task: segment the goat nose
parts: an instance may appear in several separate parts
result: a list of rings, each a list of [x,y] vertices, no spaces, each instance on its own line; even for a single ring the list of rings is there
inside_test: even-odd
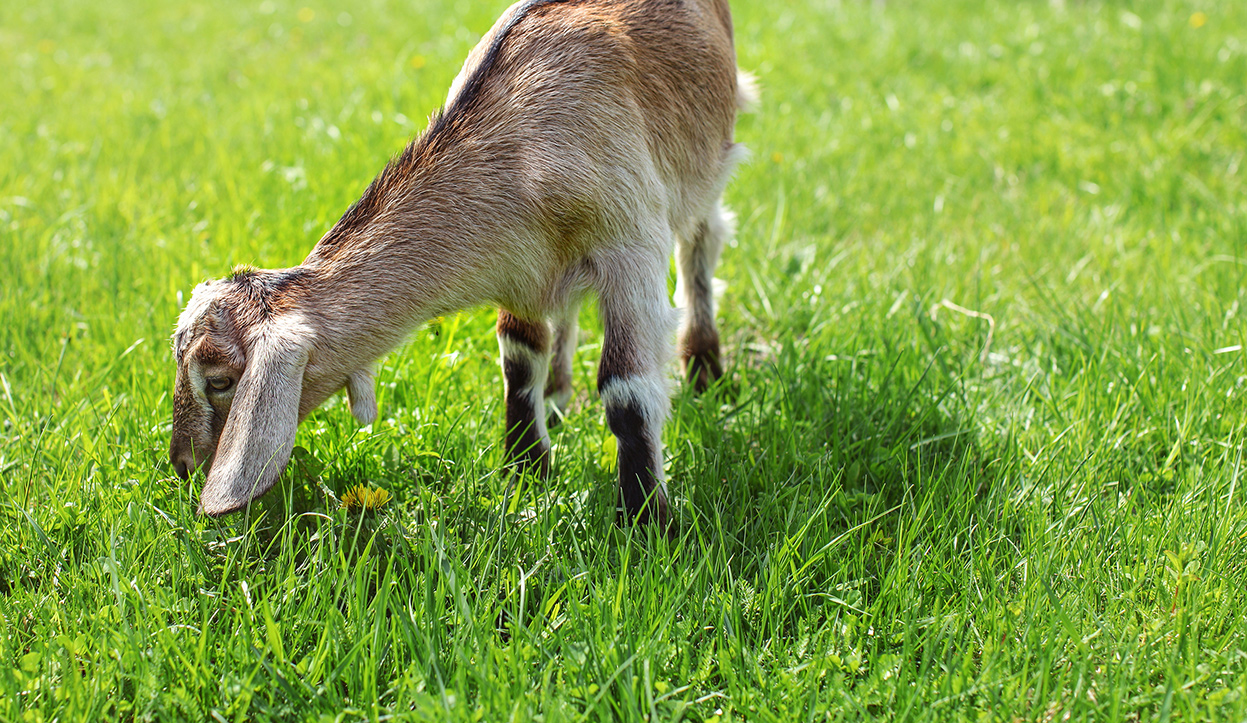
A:
[[[179,456],[176,456],[171,459],[176,475],[183,480],[189,479],[191,467],[183,457]]]

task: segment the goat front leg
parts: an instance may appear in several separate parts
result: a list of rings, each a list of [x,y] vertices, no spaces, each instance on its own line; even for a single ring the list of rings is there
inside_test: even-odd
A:
[[[531,322],[520,319],[504,309],[500,309],[496,331],[501,353],[505,392],[506,418],[506,430],[505,444],[508,463],[527,470],[543,477],[548,476],[550,443],[547,431],[544,399],[545,385],[549,362],[550,333],[546,321]]]
[[[545,393],[546,398],[553,404],[548,419],[548,426],[553,427],[561,423],[561,417],[566,413],[572,394],[572,365],[579,338],[579,328],[578,323],[579,301],[554,318],[554,333],[553,350]]]
[[[605,336],[598,380],[599,393],[605,407],[606,420],[617,441],[618,458],[619,512],[622,522],[644,524],[653,521],[665,530],[671,520],[663,470],[663,451],[661,433],[670,408],[669,391],[664,371],[670,356],[676,316],[665,296],[665,265],[653,264],[619,264],[635,272],[639,266],[652,267],[639,278],[616,278],[599,290]]]

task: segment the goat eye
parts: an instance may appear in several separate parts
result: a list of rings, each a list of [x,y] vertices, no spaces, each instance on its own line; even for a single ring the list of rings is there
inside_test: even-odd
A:
[[[229,377],[211,377],[206,380],[208,390],[214,392],[223,392],[228,390],[234,385],[234,380]]]

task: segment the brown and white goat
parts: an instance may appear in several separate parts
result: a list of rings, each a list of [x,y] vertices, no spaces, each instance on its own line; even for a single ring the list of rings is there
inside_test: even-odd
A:
[[[299,266],[277,270],[245,270],[199,285],[178,320],[171,462],[180,477],[209,461],[199,511],[216,516],[241,509],[276,483],[289,458],[299,421],[345,385],[353,414],[365,424],[377,416],[371,365],[429,318],[485,303],[500,307],[497,326],[506,393],[506,448],[510,459],[545,472],[549,448],[545,398],[560,407],[568,402],[579,305],[586,294],[596,294],[606,332],[597,383],[610,429],[617,436],[620,501],[627,520],[669,520],[660,434],[670,405],[665,368],[678,315],[665,294],[669,259],[676,249],[680,302],[686,309],[680,337],[686,373],[699,390],[721,374],[711,281],[731,219],[718,201],[739,152],[732,136],[736,113],[750,98],[749,84],[737,74],[728,0],[531,0],[513,5],[472,51],[430,127],[394,158]]]

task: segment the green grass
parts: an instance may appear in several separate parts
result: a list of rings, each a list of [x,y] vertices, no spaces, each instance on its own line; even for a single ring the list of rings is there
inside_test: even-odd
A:
[[[379,366],[380,422],[360,430],[337,399],[303,423],[289,480],[249,514],[216,521],[194,517],[195,484],[178,484],[166,462],[173,369],[166,339],[192,285],[237,263],[295,264],[441,100],[464,55],[506,3],[361,1],[346,12],[317,0],[213,3],[52,1],[6,7],[0,26],[0,721],[309,719],[814,721],[847,719],[1126,720],[1247,720],[1247,482],[1240,476],[1247,433],[1247,182],[1247,5],[1240,2],[808,0],[734,3],[741,65],[760,76],[765,102],[738,130],[755,154],[727,191],[741,227],[718,275],[728,283],[720,314],[731,378],[715,395],[678,394],[665,439],[681,534],[671,543],[613,526],[613,450],[592,385],[600,338],[590,309],[576,365],[578,399],[556,439],[556,479],[515,485],[501,472],[501,386],[490,309],[432,322]],[[395,499],[378,514],[346,513],[333,500],[361,481],[390,490]]]

